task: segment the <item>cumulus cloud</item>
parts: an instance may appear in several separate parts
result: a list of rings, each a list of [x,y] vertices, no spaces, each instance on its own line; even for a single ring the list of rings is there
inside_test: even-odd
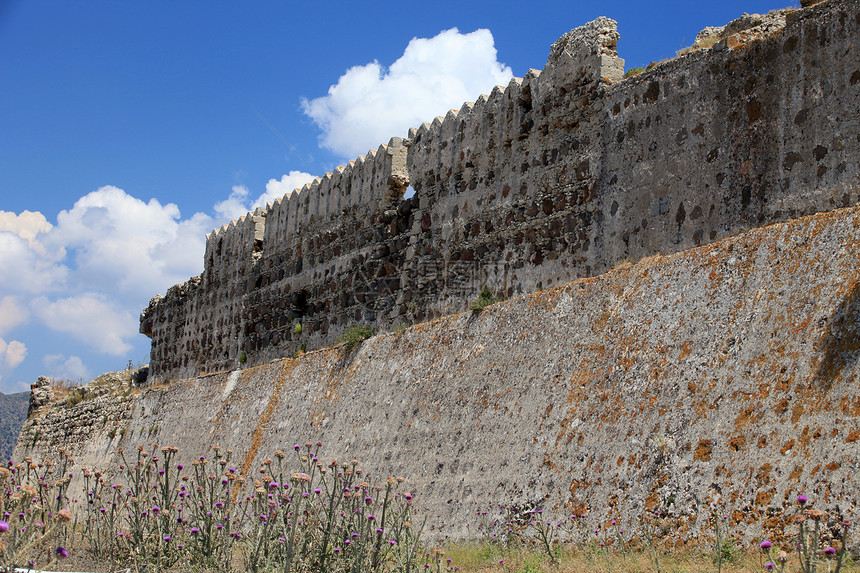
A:
[[[13,340],[7,343],[2,339],[0,339],[0,362],[4,366],[13,369],[19,365],[25,358],[27,354],[27,349],[24,343]]]
[[[33,301],[33,313],[50,329],[68,334],[82,342],[98,352],[118,356],[126,354],[133,348],[126,340],[137,335],[137,313],[133,313],[99,293],[86,293],[81,295],[73,296],[51,301],[43,297]]]
[[[0,336],[4,335],[15,327],[25,322],[30,314],[18,297],[12,296],[5,296],[0,299]]]
[[[246,187],[234,187],[229,197],[213,206],[213,214],[199,212],[183,219],[176,204],[162,204],[154,199],[145,202],[114,186],[104,186],[79,198],[71,208],[60,212],[54,225],[42,213],[26,211],[19,214],[0,211],[0,335],[4,337],[33,318],[49,329],[66,334],[102,354],[123,356],[129,353],[138,334],[138,314],[153,295],[202,271],[205,234],[214,228],[287,193],[313,179],[310,174],[293,171],[279,179],[270,179],[264,192],[255,197]],[[79,357],[52,353],[48,359],[53,375],[75,379],[88,376],[89,372]],[[21,363],[27,355],[27,345],[16,340],[10,342],[0,339],[0,380]]]
[[[228,198],[215,204],[214,209],[219,219],[223,220],[227,222],[234,220],[248,212],[249,210],[245,205],[249,191],[247,187],[243,185],[237,185],[232,187],[231,193]]]
[[[161,205],[155,198],[146,203],[113,186],[105,186],[80,198],[71,209],[59,212],[57,225],[45,239],[53,246],[66,249],[75,267],[74,278],[83,288],[97,290],[109,284],[121,294],[143,296],[163,291],[172,284],[186,280],[188,276],[202,271],[202,257],[205,234],[215,225],[211,217],[201,214],[182,221],[178,207],[174,204]],[[169,261],[162,257],[166,253],[176,253]]]
[[[270,179],[267,183],[265,192],[254,203],[253,208],[261,206],[274,201],[292,193],[295,189],[299,189],[306,184],[311,182],[315,177],[305,172],[294,171],[290,171],[290,173],[282,176],[280,180],[274,179]]]
[[[413,38],[400,58],[387,69],[377,62],[351,68],[340,77],[337,84],[330,87],[326,96],[302,101],[303,110],[322,130],[321,145],[347,158],[362,154],[395,136],[406,136],[407,130],[459,106],[466,101],[473,101],[482,93],[488,93],[496,85],[507,85],[512,76],[511,69],[498,61],[492,33],[484,28],[463,35],[455,27],[432,38]]]
[[[16,340],[12,340],[7,343],[4,339],[0,338],[0,381],[5,378],[19,365],[23,362],[27,354],[27,348],[25,344]]]
[[[249,201],[250,190],[244,185],[234,186],[228,198],[216,204],[214,208],[218,218],[226,222],[237,219],[246,213],[291,193],[296,189],[300,188],[314,179],[313,175],[298,171],[293,171],[282,176],[280,180],[270,179],[267,183],[265,192],[252,201]]]
[[[42,256],[39,251],[30,247],[28,240],[12,232],[6,231],[0,231],[0,290],[9,293],[39,293],[62,288],[68,275],[68,270],[63,264],[58,264],[54,258]]]
[[[4,211],[0,211],[0,232],[8,232],[14,234],[23,239],[27,242],[29,248],[35,251],[42,256],[49,256],[45,248],[38,239],[39,235],[49,232],[53,227],[47,220],[42,213],[27,211],[26,210],[19,214],[12,212]],[[61,251],[50,256],[55,259],[63,257],[63,252]]]
[[[56,379],[61,379],[73,381],[84,380],[89,380],[91,376],[89,369],[84,364],[80,358],[76,356],[71,356],[67,358],[62,354],[50,354],[43,357],[43,365],[46,369],[46,375]]]

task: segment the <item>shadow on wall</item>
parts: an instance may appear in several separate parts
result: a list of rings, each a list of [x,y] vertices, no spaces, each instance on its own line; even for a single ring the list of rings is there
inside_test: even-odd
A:
[[[860,280],[857,280],[844,300],[836,309],[830,319],[828,331],[819,345],[820,361],[815,379],[825,390],[829,390],[836,378],[847,368],[852,368],[860,356]]]

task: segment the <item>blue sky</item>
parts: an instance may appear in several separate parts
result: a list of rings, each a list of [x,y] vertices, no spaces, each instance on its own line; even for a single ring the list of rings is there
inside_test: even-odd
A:
[[[148,359],[149,339],[137,333],[137,317],[151,296],[201,271],[204,234],[251,208],[284,193],[415,126],[490,91],[495,84],[544,65],[552,42],[569,30],[604,14],[619,22],[619,54],[630,68],[672,57],[705,26],[722,25],[746,12],[761,13],[791,5],[783,1],[670,2],[666,1],[403,2],[393,3],[297,2],[0,0],[0,392],[24,391],[40,374],[77,381]]]

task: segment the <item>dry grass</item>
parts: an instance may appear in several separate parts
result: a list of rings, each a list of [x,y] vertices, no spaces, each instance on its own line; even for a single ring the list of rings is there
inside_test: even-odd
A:
[[[560,551],[558,563],[554,564],[544,555],[528,550],[513,550],[494,545],[475,543],[456,543],[444,548],[444,559],[451,558],[453,566],[458,566],[461,573],[561,573],[599,572],[614,573],[710,573],[718,571],[711,553],[693,549],[684,549],[658,555],[659,570],[645,547],[637,547],[625,552],[582,549]],[[766,556],[760,551],[741,552],[730,562],[722,562],[722,573],[749,573],[765,571]],[[792,556],[785,571],[798,571],[796,556]],[[860,568],[855,564],[849,563],[843,566],[842,571],[856,573]],[[818,569],[823,573],[829,570],[825,562]]]
[[[717,43],[720,39],[720,37],[715,35],[716,36],[710,36],[705,38],[699,42],[695,43],[691,46],[686,47],[676,51],[676,56],[681,56],[691,52],[710,48]]]

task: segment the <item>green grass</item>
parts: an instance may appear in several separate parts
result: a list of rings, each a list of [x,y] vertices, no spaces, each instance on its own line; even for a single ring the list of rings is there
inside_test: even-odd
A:
[[[477,299],[473,300],[469,305],[470,310],[476,313],[483,311],[487,307],[499,301],[495,298],[490,290],[485,285],[481,290]]]
[[[372,327],[364,325],[350,325],[347,329],[339,338],[337,342],[345,347],[348,353],[361,342],[373,336],[374,332]]]

